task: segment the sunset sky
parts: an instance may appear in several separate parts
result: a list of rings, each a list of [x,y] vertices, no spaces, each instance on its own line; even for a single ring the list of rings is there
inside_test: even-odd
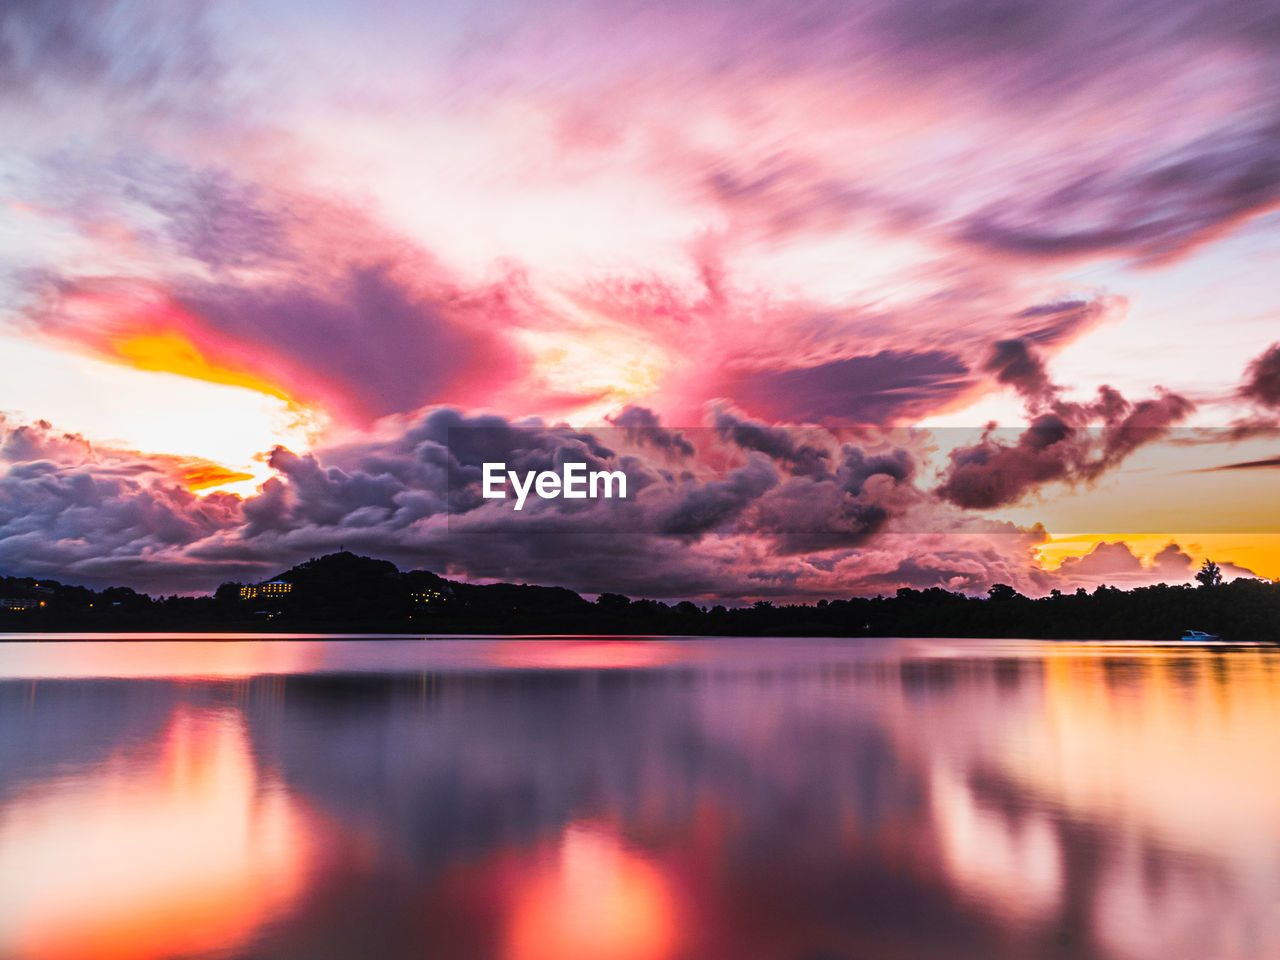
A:
[[[1231,576],[1280,575],[1280,2],[942,0],[437,3],[15,0],[0,10],[0,573],[186,594],[260,578],[340,547],[458,578],[513,580],[666,598],[814,598],[937,586],[977,593],[1000,581],[1027,593],[1186,580],[1210,556]],[[481,458],[542,467],[580,458],[629,470],[639,491],[627,503],[543,504],[524,513],[448,495],[477,488]],[[449,430],[469,427],[486,442],[451,448]]]

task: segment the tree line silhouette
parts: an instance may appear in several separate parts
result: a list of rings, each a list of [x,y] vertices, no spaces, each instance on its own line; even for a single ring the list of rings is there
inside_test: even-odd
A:
[[[507,583],[472,584],[448,580],[426,570],[401,571],[392,563],[343,551],[301,563],[274,578],[289,585],[287,595],[246,597],[241,583],[223,583],[212,596],[154,598],[124,586],[97,591],[34,578],[0,577],[0,599],[31,601],[0,609],[0,633],[70,630],[360,632],[443,634],[652,634],[659,635],[976,637],[1066,639],[1178,639],[1187,628],[1208,631],[1228,641],[1280,641],[1280,584],[1242,578],[1225,584],[1218,566],[1209,560],[1195,577],[1199,586],[1162,584],[1125,590],[1106,585],[1030,599],[1005,584],[994,584],[981,598],[936,588],[900,588],[893,595],[820,600],[811,604],[777,604],[761,599],[748,606],[700,605],[686,600],[674,604],[605,592],[593,602],[566,588]]]

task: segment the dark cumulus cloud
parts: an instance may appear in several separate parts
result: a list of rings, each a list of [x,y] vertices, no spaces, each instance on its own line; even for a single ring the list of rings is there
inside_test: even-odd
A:
[[[904,558],[893,568],[867,576],[865,580],[867,586],[894,588],[917,588],[924,589],[946,585],[946,589],[978,591],[985,586],[980,577],[987,572],[983,568],[980,573],[969,566],[947,566],[943,563],[926,563],[914,558]]]
[[[752,520],[757,531],[770,537],[780,554],[811,554],[860,546],[872,540],[896,516],[904,515],[921,501],[921,494],[908,482],[913,468],[910,454],[900,449],[887,454],[869,456],[858,447],[847,444],[842,447],[843,457],[835,472],[828,477],[793,476],[763,498],[753,511]]]
[[[495,415],[466,416],[448,407],[431,411],[393,440],[357,444],[324,452],[323,456],[295,454],[281,447],[272,452],[269,463],[281,475],[265,483],[261,496],[245,502],[245,514],[250,523],[244,534],[248,538],[269,530],[283,533],[303,526],[400,531],[428,517],[466,516],[477,510],[482,514],[467,525],[468,530],[499,529],[508,522],[517,530],[527,517],[536,520],[543,502],[567,509],[565,524],[573,524],[577,502],[560,501],[530,502],[526,518],[501,513],[481,495],[484,462],[500,463],[521,474],[559,469],[567,462],[585,463],[588,470],[614,470],[620,467],[620,458],[591,434],[564,427],[549,428],[538,421],[514,422]],[[632,470],[631,488],[638,492],[651,478],[645,471]]]
[[[1275,343],[1251,362],[1246,372],[1246,379],[1240,390],[1242,396],[1264,407],[1280,410],[1280,343]]]
[[[18,423],[0,414],[0,573],[51,577],[98,586],[125,584],[162,584],[169,589],[204,590],[220,576],[234,577],[262,571],[261,565],[194,562],[188,551],[209,537],[239,527],[243,522],[241,499],[221,492],[198,498],[180,482],[192,467],[205,463],[94,446],[78,434],[57,431],[49,422]]]
[[[894,420],[920,415],[943,406],[970,387],[968,366],[956,355],[941,351],[913,352],[885,350],[869,356],[857,356],[805,368],[752,373],[733,386],[730,397],[744,408],[778,420],[797,422],[884,424]]]
[[[57,432],[49,421],[41,420],[31,424],[21,423],[12,423],[4,414],[0,414],[0,462],[13,464],[34,461],[47,461],[63,463],[82,463],[93,455],[92,445],[79,434]]]
[[[1052,389],[1046,370],[1029,342],[1023,339],[999,340],[994,345],[991,356],[983,369],[993,374],[999,383],[1012,386],[1024,396],[1034,401],[1044,398]]]
[[[153,588],[208,590],[222,580],[262,578],[291,563],[343,547],[455,576],[541,582],[592,592],[615,590],[662,597],[792,595],[816,588],[803,580],[833,575],[807,558],[869,543],[889,521],[919,501],[910,454],[887,444],[830,443],[830,469],[796,474],[798,444],[766,452],[721,438],[720,466],[669,470],[666,450],[648,461],[625,448],[627,428],[611,427],[607,440],[592,432],[436,407],[391,437],[302,454],[277,447],[268,460],[275,475],[247,500],[221,493],[199,498],[174,481],[176,466],[160,458],[98,450],[45,424],[5,425],[0,441],[0,568],[97,585],[123,581]],[[624,470],[629,486],[626,500],[539,500],[517,514],[509,502],[481,498],[481,464],[494,460],[520,471],[558,470],[565,462],[584,462],[591,469]],[[663,430],[659,421],[645,417],[645,426]],[[655,452],[642,441],[631,448]]]
[[[636,443],[649,446],[679,457],[688,457],[695,454],[696,448],[683,432],[668,429],[661,426],[658,416],[651,410],[644,407],[629,405],[609,420],[613,425],[624,429],[629,439]]]
[[[1170,542],[1145,565],[1124,541],[1098,542],[1083,556],[1066,558],[1055,571],[1057,579],[1068,582],[1096,582],[1100,580],[1113,583],[1142,578],[1145,572],[1177,581],[1187,581],[1190,577],[1193,560],[1177,544]]]
[[[1280,434],[1280,343],[1274,343],[1247,364],[1241,384],[1228,399],[1237,401],[1244,400],[1254,408],[1249,413],[1232,421],[1226,428],[1210,429],[1203,428],[1180,440],[1184,444],[1234,442],[1257,437],[1274,437]],[[1230,463],[1200,471],[1235,470],[1270,467],[1274,465],[1274,458],[1262,458],[1253,460]]]
[[[822,444],[807,442],[804,431],[793,428],[773,426],[741,416],[722,406],[716,406],[712,412],[714,428],[719,436],[744,450],[760,452],[773,460],[783,462],[791,473],[819,479],[830,475],[831,450]]]
[[[688,478],[675,488],[670,502],[660,507],[657,519],[657,532],[667,535],[700,535],[716,530],[725,530],[766,493],[778,484],[781,475],[775,465],[762,458],[754,458],[745,465],[733,470],[723,479],[700,481]]]
[[[744,528],[772,538],[779,552],[793,554],[857,546],[881,531],[892,516],[902,514],[917,503],[917,493],[910,483],[915,471],[915,461],[909,450],[883,442],[863,446],[856,443],[836,443],[831,434],[809,428],[768,425],[742,416],[719,405],[712,410],[714,427],[720,438],[749,453],[761,454],[783,472],[758,498],[745,517]]]
[[[184,549],[239,522],[240,500],[222,493],[199,499],[176,483],[161,478],[145,464],[120,465],[68,464],[42,460],[12,464],[0,478],[0,569],[12,574],[46,576],[103,586],[122,583],[163,583],[171,588],[205,589],[218,574],[217,567],[193,564]],[[246,567],[234,566],[230,573],[243,573]]]
[[[1162,390],[1154,397],[1131,402],[1113,388],[1103,385],[1092,402],[1075,402],[1058,399],[1059,389],[1050,379],[1036,350],[1024,340],[1008,340],[995,343],[985,369],[999,382],[1015,389],[1023,398],[1032,419],[1016,438],[1010,439],[989,428],[977,443],[951,450],[938,490],[940,497],[966,509],[987,509],[1012,504],[1044,485],[1053,482],[1078,483],[1092,481],[1119,464],[1137,448],[1160,438],[1194,409],[1190,401],[1174,393]]]
[[[607,443],[593,432],[439,408],[426,413],[394,436],[303,454],[277,448],[269,459],[275,474],[254,497],[193,496],[172,479],[173,466],[160,458],[101,450],[43,424],[0,424],[0,569],[97,585],[126,582],[152,589],[207,591],[221,581],[259,579],[301,560],[343,547],[453,576],[556,584],[590,593],[608,590],[660,597],[792,597],[875,591],[894,584],[980,590],[997,580],[1033,590],[1086,581],[1091,576],[1176,579],[1188,562],[1178,550],[1137,570],[1116,548],[1056,576],[1038,572],[1027,549],[1033,534],[1011,528],[994,539],[971,533],[942,537],[948,521],[932,493],[917,488],[914,451],[884,439],[842,443],[829,435],[824,471],[796,472],[796,449],[819,445],[812,427],[787,449],[778,434],[739,445],[727,436],[719,439],[738,459],[712,472],[674,471],[624,452],[625,429],[616,427]],[[554,469],[568,461],[626,470],[637,491],[625,501],[545,501],[517,516],[507,503],[479,498],[480,464],[494,459],[522,469]],[[1045,446],[1058,434],[1041,424]],[[1106,448],[1098,444],[1091,456],[1102,459]]]
[[[306,556],[344,546],[454,575],[539,581],[589,591],[612,589],[666,596],[728,591],[743,582],[744,570],[698,554],[696,543],[705,533],[730,523],[776,481],[777,471],[764,457],[720,477],[701,480],[663,473],[611,448],[593,434],[531,420],[515,422],[496,416],[471,416],[446,408],[431,411],[392,440],[356,444],[315,455],[299,455],[277,448],[270,461],[279,476],[263,486],[262,495],[244,502],[245,523],[198,547],[196,555],[223,562],[264,556]],[[591,469],[625,470],[628,478],[628,499],[594,501],[532,500],[517,514],[509,502],[481,498],[482,463],[499,462],[518,472],[558,469],[564,462],[583,462]],[[662,429],[656,418],[636,417],[647,428]],[[613,427],[612,434],[625,437],[627,428]]]

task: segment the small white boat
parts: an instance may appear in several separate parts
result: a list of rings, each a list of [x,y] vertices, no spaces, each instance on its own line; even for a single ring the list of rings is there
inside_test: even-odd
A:
[[[1218,640],[1220,636],[1197,630],[1187,630],[1181,638],[1181,640],[1194,642]]]

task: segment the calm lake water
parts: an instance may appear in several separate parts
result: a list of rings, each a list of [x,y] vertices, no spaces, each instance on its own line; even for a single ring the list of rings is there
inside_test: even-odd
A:
[[[872,960],[876,958],[1150,958],[1280,958],[1280,655],[1273,648],[975,641],[493,639],[489,640],[0,643],[0,956],[6,960],[164,960],[211,957],[399,960]]]

